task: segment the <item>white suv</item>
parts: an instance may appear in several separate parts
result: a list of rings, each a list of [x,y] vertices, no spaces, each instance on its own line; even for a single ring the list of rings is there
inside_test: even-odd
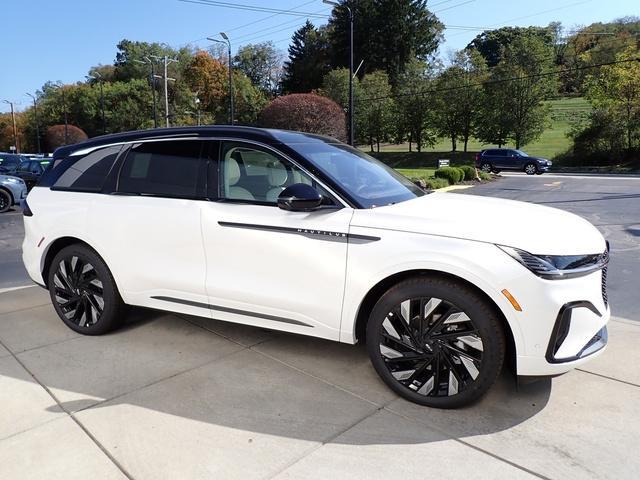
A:
[[[607,341],[606,324],[610,314],[605,288],[608,247],[600,232],[584,219],[560,210],[513,201],[445,193],[425,193],[391,169],[359,151],[329,138],[285,131],[223,126],[150,130],[101,137],[57,150],[50,168],[29,195],[25,207],[24,263],[33,281],[49,289],[56,312],[71,329],[89,335],[103,334],[123,322],[124,305],[136,305],[346,342],[366,341],[372,364],[387,385],[406,399],[428,406],[450,408],[470,403],[491,388],[507,359],[521,376],[557,375],[578,366],[603,349]]]

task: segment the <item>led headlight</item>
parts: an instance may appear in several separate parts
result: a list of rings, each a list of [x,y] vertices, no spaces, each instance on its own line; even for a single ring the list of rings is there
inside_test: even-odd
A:
[[[602,268],[608,263],[608,250],[601,254],[559,256],[547,255],[535,255],[520,249],[498,245],[498,247],[532,272],[541,277],[547,279],[563,279],[586,275]]]

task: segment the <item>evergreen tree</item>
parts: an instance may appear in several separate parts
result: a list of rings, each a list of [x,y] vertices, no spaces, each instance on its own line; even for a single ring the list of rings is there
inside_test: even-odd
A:
[[[324,28],[317,29],[308,19],[305,25],[295,32],[288,50],[289,58],[284,65],[284,73],[282,81],[282,92],[287,93],[306,93],[321,87],[324,75],[329,71],[327,35]]]

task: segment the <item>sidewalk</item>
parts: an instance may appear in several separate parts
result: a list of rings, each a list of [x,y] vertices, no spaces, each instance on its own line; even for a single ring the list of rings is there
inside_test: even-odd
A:
[[[82,337],[67,329],[52,311],[47,292],[37,287],[0,293],[0,479],[44,478],[49,479],[265,478],[300,479],[354,478],[373,479],[410,478],[640,478],[640,458],[636,453],[640,430],[640,323],[615,319],[610,324],[610,346],[605,354],[578,371],[517,389],[512,378],[505,374],[490,394],[475,406],[455,411],[432,410],[403,401],[380,383],[363,348],[190,317],[134,309],[129,326],[105,337]]]

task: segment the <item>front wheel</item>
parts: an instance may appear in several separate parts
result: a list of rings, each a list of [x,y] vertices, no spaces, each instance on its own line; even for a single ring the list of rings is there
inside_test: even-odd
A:
[[[374,368],[388,386],[402,397],[417,404],[440,408],[457,408],[473,402],[486,393],[496,380],[503,366],[506,346],[503,329],[494,309],[479,294],[460,282],[440,277],[418,277],[401,282],[386,292],[376,304],[370,316],[367,328],[367,349]]]
[[[0,213],[3,213],[9,210],[13,202],[12,201],[12,197],[7,191],[0,189]]]
[[[486,173],[491,173],[492,171],[492,167],[490,163],[486,162],[481,164],[481,170]]]
[[[117,289],[114,279],[106,264],[96,252],[88,247],[80,244],[64,247],[54,258],[49,269],[48,284],[51,299],[56,312],[65,324],[74,331],[87,335],[98,335],[106,333],[120,325],[124,316],[124,304]]]
[[[538,173],[538,171],[537,166],[533,163],[528,163],[527,165],[526,163],[524,170],[527,175],[533,175]]]

